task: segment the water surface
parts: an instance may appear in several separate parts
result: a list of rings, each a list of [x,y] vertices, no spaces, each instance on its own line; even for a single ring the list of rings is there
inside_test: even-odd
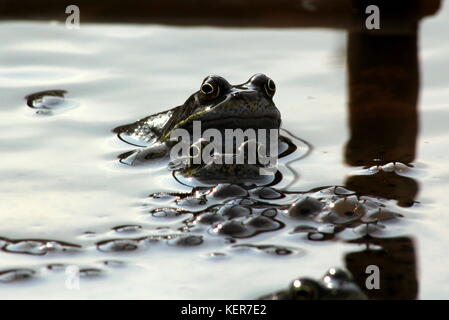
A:
[[[265,73],[277,82],[275,102],[282,114],[283,127],[313,144],[315,150],[307,157],[291,165],[300,176],[289,188],[304,191],[323,186],[344,185],[347,178],[363,168],[345,165],[343,147],[348,140],[345,51],[345,32],[314,29],[283,30],[255,29],[178,28],[146,25],[105,25],[83,24],[80,30],[68,30],[58,23],[9,22],[1,24],[0,78],[1,182],[1,216],[0,237],[4,239],[58,240],[62,243],[43,243],[53,248],[36,249],[34,243],[14,247],[17,252],[0,251],[0,270],[28,267],[37,273],[26,281],[0,283],[0,298],[107,298],[182,299],[190,298],[251,299],[286,286],[289,281],[298,276],[320,277],[330,266],[344,266],[343,258],[346,253],[360,251],[364,246],[340,241],[321,242],[290,234],[293,224],[277,232],[257,234],[252,240],[257,243],[297,248],[294,255],[273,255],[255,250],[237,250],[223,243],[222,238],[205,233],[206,241],[200,245],[183,247],[164,242],[144,246],[125,252],[106,252],[99,250],[95,244],[104,240],[164,234],[168,231],[159,227],[178,223],[177,219],[160,222],[148,213],[148,195],[157,192],[190,192],[189,188],[176,182],[164,166],[152,168],[129,168],[118,163],[117,155],[130,149],[110,131],[115,127],[181,104],[199,87],[202,80],[207,74],[219,74],[232,83],[241,83],[257,72]],[[416,160],[404,175],[417,181],[419,186],[418,203],[410,208],[397,208],[404,217],[379,232],[378,237],[411,237],[416,245],[420,299],[447,298],[449,294],[446,247],[449,220],[445,212],[449,204],[446,194],[449,187],[449,139],[447,102],[449,98],[447,77],[443,75],[448,66],[449,47],[442,31],[447,26],[448,10],[444,9],[435,17],[423,21],[420,32],[421,88],[419,104],[420,124]],[[27,106],[26,96],[45,90],[66,90],[64,104],[49,114]],[[67,290],[64,268],[48,268],[52,263],[80,266],[86,275],[82,277],[80,290]],[[141,226],[136,228],[113,229],[124,225]]]

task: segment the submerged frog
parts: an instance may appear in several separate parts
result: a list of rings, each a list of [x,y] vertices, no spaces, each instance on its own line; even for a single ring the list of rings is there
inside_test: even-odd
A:
[[[184,129],[193,138],[189,144],[194,149],[201,150],[211,141],[198,140],[195,136],[196,125],[200,123],[200,135],[209,129],[214,129],[224,136],[229,135],[226,130],[242,129],[240,130],[254,129],[257,140],[262,132],[277,132],[276,139],[281,142],[280,146],[276,145],[276,156],[284,156],[294,151],[296,147],[288,138],[278,136],[281,123],[281,116],[273,101],[276,88],[274,81],[263,74],[255,74],[245,83],[237,85],[232,85],[225,79],[219,76],[209,76],[204,79],[199,90],[190,96],[183,105],[144,118],[134,123],[118,127],[114,130],[123,141],[145,148],[123,154],[120,158],[122,162],[132,165],[166,158],[170,155],[170,151],[178,141],[172,140],[172,135],[178,129]],[[172,166],[175,170],[181,171],[184,176],[206,178],[206,180],[215,180],[219,181],[223,179],[234,181],[238,178],[255,178],[259,173],[259,169],[267,163],[257,163],[238,165],[234,163],[223,165],[225,157],[234,157],[240,151],[236,151],[233,155],[210,153],[211,158],[216,159],[220,156],[223,161],[211,161],[192,164],[190,160],[188,165],[179,165],[180,161]],[[247,150],[249,145],[236,145],[233,150]],[[193,157],[193,152],[189,150],[189,158]],[[265,136],[263,141],[268,141],[269,137]]]
[[[318,281],[310,278],[299,278],[292,281],[288,289],[277,292],[258,298],[264,300],[364,300],[368,298],[366,296],[361,290],[354,281],[350,273],[344,270],[336,268],[330,268],[326,274]]]

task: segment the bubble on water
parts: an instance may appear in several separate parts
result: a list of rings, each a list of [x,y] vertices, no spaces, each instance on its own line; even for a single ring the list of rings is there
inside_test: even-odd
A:
[[[82,237],[91,238],[95,237],[96,236],[96,232],[90,231],[85,231],[84,233],[83,231]]]
[[[311,197],[306,196],[308,197],[301,198],[292,203],[292,204],[288,210],[289,215],[293,217],[303,217],[316,214],[322,210],[324,206],[325,205],[318,200],[318,199]]]
[[[395,165],[395,172],[402,173],[410,171],[410,167],[405,164],[400,162],[396,162]]]
[[[49,240],[29,240],[13,240],[8,241],[6,245],[1,249],[4,251],[14,253],[18,253],[34,255],[44,255],[48,253],[53,251],[66,252],[78,252],[81,246],[73,244]]]
[[[355,196],[340,199],[333,203],[329,205],[331,212],[323,219],[332,223],[341,224],[353,222],[360,219],[366,213],[366,209],[364,205],[360,202],[359,202]]]
[[[277,210],[273,208],[269,208],[265,210],[260,214],[263,216],[272,218],[276,216],[277,214]]]
[[[250,219],[247,223],[250,226],[255,228],[259,231],[273,231],[281,228],[282,226],[280,223],[268,217],[262,216],[258,216]]]
[[[378,201],[377,201],[374,199],[363,196],[364,197],[360,197],[360,200],[368,211],[371,210],[376,209],[376,210],[380,208],[380,207],[384,207],[385,205]]]
[[[42,255],[46,253],[45,248],[42,242],[29,240],[22,240],[24,241],[19,241],[12,243],[7,244],[4,248],[5,251],[16,253],[21,253],[38,255]]]
[[[385,227],[386,226],[376,223],[365,223],[367,224],[362,224],[354,228],[353,231],[358,234],[363,235],[368,235],[382,231]]]
[[[14,269],[2,270],[0,272],[0,282],[11,282],[25,280],[31,278],[36,273],[34,270],[26,268],[16,268],[18,269]]]
[[[48,90],[34,93],[26,96],[25,98],[27,101],[27,106],[31,108],[36,110],[36,114],[43,115],[50,115],[71,109],[78,106],[78,103],[75,102],[64,97],[67,91],[63,90]]]
[[[238,205],[234,205],[232,206],[224,206],[220,208],[217,212],[217,213],[230,219],[247,216],[251,214],[251,210],[249,207]]]
[[[224,217],[216,213],[207,212],[202,214],[197,217],[196,221],[200,223],[208,225],[212,225],[216,223],[221,222],[225,220]]]
[[[155,217],[177,217],[187,212],[178,208],[157,208],[150,211],[150,214]]]
[[[219,184],[214,188],[212,192],[212,196],[217,199],[223,199],[233,197],[233,198],[238,197],[246,197],[248,194],[247,190],[237,185],[233,184]]]
[[[337,195],[341,196],[346,195],[344,196],[353,195],[354,193],[354,191],[352,191],[340,186],[336,186],[334,189],[334,193]]]
[[[374,174],[379,172],[380,170],[379,166],[375,165],[376,166],[372,166],[366,170],[369,171],[366,173],[370,174]]]
[[[59,263],[49,263],[51,264],[47,264],[46,267],[48,270],[55,271],[60,271],[65,270],[66,266],[65,264]]]
[[[404,216],[400,214],[385,208],[380,208],[378,209],[369,211],[366,218],[363,220],[368,222],[371,221],[376,221],[376,220],[380,221],[393,220]]]
[[[187,246],[185,247],[192,246],[196,246],[201,245],[204,241],[202,236],[192,235],[188,235],[190,236],[182,236],[169,241],[167,242],[171,245],[182,246]]]
[[[100,262],[106,266],[114,268],[117,267],[121,267],[125,265],[126,263],[124,261],[116,260],[104,260]]]
[[[233,203],[238,204],[244,206],[250,206],[254,204],[255,202],[254,200],[247,198],[243,198],[245,199],[238,199],[233,201],[231,200]]]
[[[334,234],[325,233],[316,231],[317,232],[309,232],[307,236],[308,239],[312,241],[323,241],[330,240],[334,238]]]
[[[321,225],[316,229],[320,232],[324,233],[331,234],[335,232],[335,225],[331,224],[324,224],[326,225]]]
[[[258,250],[271,255],[280,255],[278,256],[290,255],[294,253],[298,253],[299,251],[300,250],[281,246],[273,245],[262,245],[244,244],[240,244],[238,245],[234,245],[233,248],[250,248]]]
[[[98,242],[97,244],[97,248],[99,251],[106,252],[118,252],[133,251],[139,248],[139,241],[132,239],[111,239],[113,240],[109,240]]]
[[[163,192],[157,192],[159,193],[154,193],[147,196],[153,199],[160,200],[171,200],[177,197],[174,195]]]
[[[88,278],[93,278],[101,276],[105,273],[104,272],[103,270],[98,268],[87,267],[85,268],[80,268],[79,270],[79,274],[81,277]]]
[[[207,203],[207,198],[203,195],[199,194],[192,196],[179,199],[175,200],[175,203],[180,206],[193,207],[197,207],[203,205]]]
[[[281,193],[274,189],[269,187],[261,187],[263,188],[259,188],[254,191],[254,194],[260,198],[266,200],[272,200],[284,198],[286,196],[282,193]]]
[[[117,226],[111,229],[119,233],[134,233],[142,230],[142,226],[138,225],[120,225],[122,226]]]
[[[211,252],[206,254],[206,257],[214,259],[223,259],[228,257],[227,254],[220,252]]]
[[[229,221],[224,223],[216,225],[213,230],[215,232],[223,235],[230,236],[236,238],[244,238],[249,236],[252,234],[251,232],[243,223],[235,221]]]
[[[395,164],[391,162],[392,163],[388,163],[382,166],[381,169],[386,172],[394,172],[395,170]]]
[[[400,162],[391,162],[381,166],[382,171],[387,172],[393,172],[402,173],[406,172],[410,170],[410,167]]]
[[[300,233],[306,233],[318,231],[316,230],[318,229],[312,226],[306,225],[300,225],[296,227],[291,231],[290,232],[291,234]]]

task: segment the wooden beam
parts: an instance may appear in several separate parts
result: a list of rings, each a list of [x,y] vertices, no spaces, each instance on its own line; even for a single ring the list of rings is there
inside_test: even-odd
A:
[[[366,17],[364,7],[359,4],[366,2],[362,0],[194,0],[99,0],[95,1],[89,0],[0,0],[0,20],[55,20],[64,22],[67,17],[65,10],[67,6],[75,4],[80,8],[81,16],[81,22],[110,23],[145,23],[186,26],[184,25],[232,27],[265,27],[276,28],[309,27],[338,28],[356,30],[365,28],[362,20]],[[417,19],[433,14],[438,10],[441,0],[394,0],[395,6],[388,5],[389,1],[370,0],[369,4],[377,3],[398,9]]]

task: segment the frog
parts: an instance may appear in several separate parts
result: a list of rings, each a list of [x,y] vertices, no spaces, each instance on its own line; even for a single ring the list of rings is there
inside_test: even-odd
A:
[[[292,281],[287,289],[281,290],[258,298],[261,300],[365,300],[368,298],[365,294],[355,282],[350,272],[340,268],[332,267],[325,274],[321,279],[317,280],[307,277],[300,277]]]
[[[277,138],[281,145],[276,151],[277,155],[285,156],[296,150],[296,146],[288,137],[278,135],[281,124],[281,115],[273,100],[276,90],[275,82],[265,74],[257,73],[250,77],[246,82],[236,85],[232,85],[223,77],[216,75],[210,75],[204,78],[198,91],[194,92],[183,104],[174,108],[148,116],[133,123],[117,127],[113,130],[121,140],[142,148],[119,155],[121,162],[133,166],[152,161],[159,161],[173,155],[169,153],[179,140],[172,139],[172,135],[178,130],[183,129],[190,135],[190,150],[202,150],[209,142],[194,137],[195,124],[200,123],[200,132],[204,133],[209,129],[213,129],[226,136],[226,130],[233,129],[239,129],[243,131],[249,129],[255,130],[259,140],[260,129],[267,130],[263,132],[277,132]],[[236,158],[241,151],[249,148],[247,140],[244,144],[235,146],[231,154],[210,155],[216,157],[221,157],[222,161],[194,164],[190,160],[187,166],[184,160],[169,164],[169,168],[176,170],[186,176],[206,179],[214,183],[224,180],[233,181],[250,178],[259,178],[260,169],[266,164],[256,163],[235,164],[232,160],[227,162],[223,160],[227,157]],[[189,157],[191,157],[193,151],[189,151]]]

